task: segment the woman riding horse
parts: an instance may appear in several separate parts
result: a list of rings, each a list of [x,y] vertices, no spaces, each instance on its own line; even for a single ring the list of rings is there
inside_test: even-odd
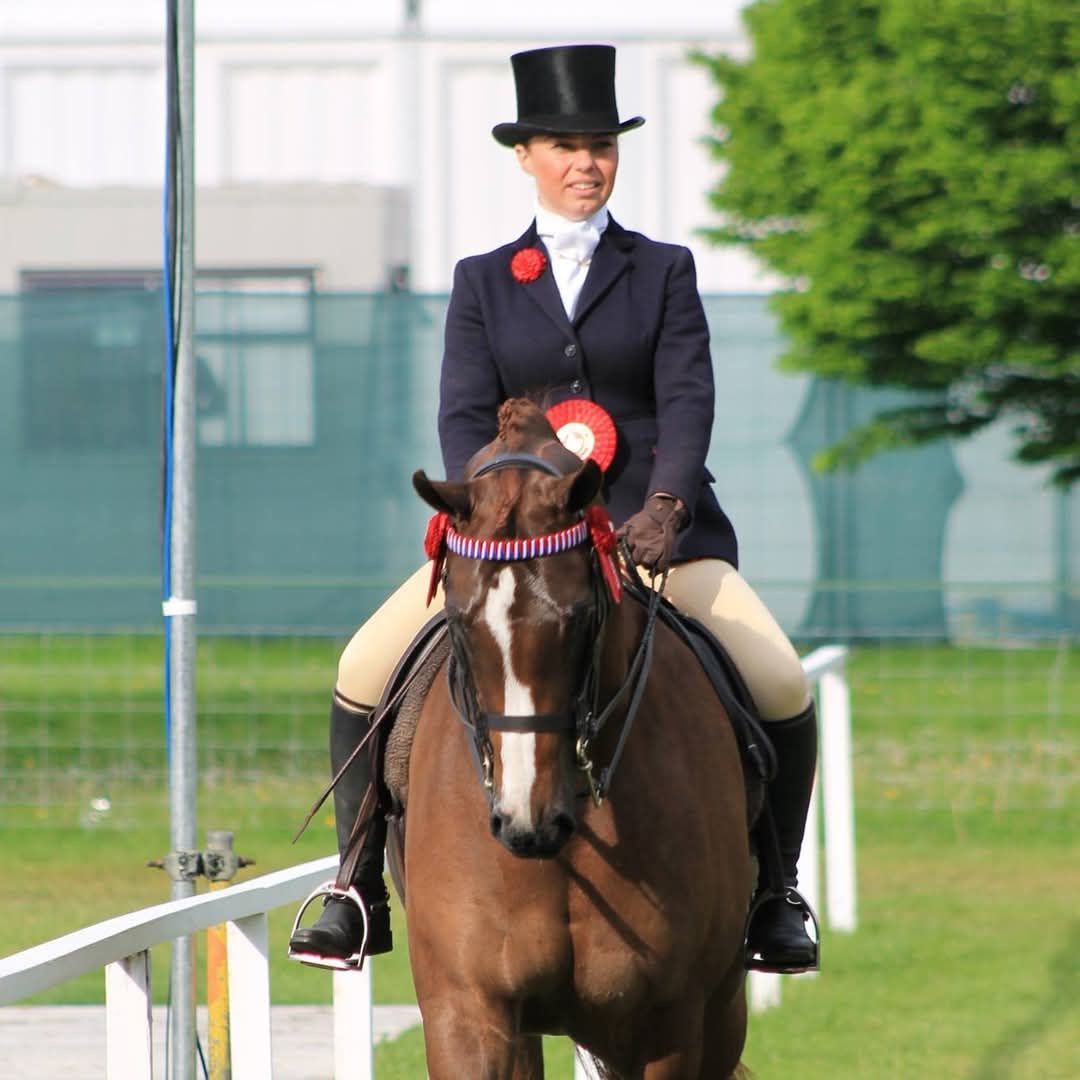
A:
[[[817,736],[813,702],[796,651],[765,606],[739,573],[735,530],[717,501],[705,463],[713,420],[714,389],[708,330],[689,249],[648,239],[619,225],[606,209],[618,172],[620,135],[645,123],[641,117],[619,120],[614,93],[615,49],[606,45],[572,45],[526,51],[512,56],[519,119],[496,125],[492,133],[536,182],[535,219],[519,238],[486,254],[464,259],[456,266],[447,315],[440,391],[439,432],[448,479],[461,480],[469,458],[495,437],[497,408],[504,399],[542,391],[553,405],[600,407],[614,423],[615,453],[604,475],[603,497],[636,563],[652,572],[667,570],[666,595],[676,607],[703,622],[724,645],[741,673],[776,750],[777,768],[770,792],[786,889],[761,897],[747,930],[748,965],[766,970],[801,971],[816,964],[817,948],[806,929],[806,907],[796,891],[796,870],[816,764]],[[354,636],[341,656],[330,716],[330,758],[335,776],[370,729],[371,712],[398,660],[427,616],[428,570],[425,566],[396,591]],[[382,878],[385,822],[378,814],[348,875],[365,912],[352,899],[332,894],[314,926],[295,931],[290,948],[310,961],[356,959],[367,929],[365,955],[391,949],[388,897]],[[339,845],[343,855],[371,776],[371,761],[360,753],[339,778],[333,793]]]
[[[544,413],[529,400],[511,399],[499,409],[497,438],[469,461],[465,484],[414,477],[415,488],[438,512],[425,543],[445,589],[450,660],[423,700],[405,783],[393,782],[404,800],[404,862],[396,878],[407,900],[411,967],[424,1024],[427,1070],[432,1079],[538,1080],[543,1074],[541,1035],[567,1035],[592,1055],[605,1079],[716,1080],[737,1076],[746,1030],[744,931],[752,881],[744,777],[733,728],[697,656],[678,638],[657,593],[623,583],[614,564],[615,535],[608,514],[595,500],[603,480],[595,461],[581,463],[561,445]]]

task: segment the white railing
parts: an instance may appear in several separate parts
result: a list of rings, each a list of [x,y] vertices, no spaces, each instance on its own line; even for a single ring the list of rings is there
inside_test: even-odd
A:
[[[267,1080],[272,1074],[267,912],[278,907],[297,903],[337,871],[336,855],[249,880],[226,889],[166,903],[123,915],[0,959],[0,1005],[9,1004],[83,974],[104,968],[106,987],[106,1075],[109,1080],[150,1080],[152,1073],[152,1034],[150,1004],[150,947],[224,923],[227,928],[232,1080]],[[373,1075],[371,973],[369,963],[361,973],[334,973],[334,1059],[336,1080],[370,1080]]]
[[[330,856],[199,896],[158,905],[109,920],[0,959],[0,1007],[95,970],[105,969],[107,1080],[150,1080],[152,1073],[152,1033],[150,1003],[150,947],[222,924],[227,925],[232,1080],[267,1080],[272,1074],[267,912],[299,901],[337,872],[337,856]],[[832,929],[849,933],[856,928],[855,838],[852,777],[850,697],[845,672],[847,649],[827,645],[803,659],[804,671],[818,690],[821,765],[799,866],[801,889],[817,911],[820,891],[818,816],[820,803],[824,837],[825,921]],[[360,973],[334,973],[334,1075],[337,1080],[371,1080],[373,1073],[371,964]],[[780,976],[753,973],[750,982],[751,1006],[758,1011],[780,1002]],[[593,1074],[580,1060],[574,1074],[580,1080]]]

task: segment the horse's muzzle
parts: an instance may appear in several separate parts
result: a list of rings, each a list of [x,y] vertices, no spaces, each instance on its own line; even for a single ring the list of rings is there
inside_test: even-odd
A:
[[[552,858],[559,854],[576,829],[576,821],[572,815],[564,811],[556,811],[549,815],[535,828],[516,824],[511,815],[497,808],[492,811],[490,822],[493,836],[514,855],[523,858]]]

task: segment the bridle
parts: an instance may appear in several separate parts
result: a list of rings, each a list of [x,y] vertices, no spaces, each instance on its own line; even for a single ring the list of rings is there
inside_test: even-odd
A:
[[[589,506],[577,522],[557,532],[538,537],[502,539],[467,537],[453,529],[446,514],[436,515],[429,526],[426,547],[438,574],[445,551],[474,560],[506,563],[547,557],[591,542],[592,550],[592,600],[588,635],[594,646],[579,689],[564,710],[527,716],[482,711],[467,661],[463,627],[448,607],[446,617],[451,650],[447,667],[450,697],[459,718],[471,736],[470,747],[489,801],[494,802],[494,753],[489,733],[573,733],[577,768],[584,774],[594,802],[599,806],[608,793],[613,774],[639,706],[651,664],[654,622],[661,592],[650,590],[646,627],[622,685],[601,710],[600,705],[600,666],[605,624],[613,606],[621,601],[622,585],[614,559],[616,540],[610,517],[600,506]],[[538,469],[557,478],[565,474],[545,458],[521,452],[497,455],[471,474],[472,481],[503,469]],[[590,746],[627,695],[631,696],[622,723],[619,738],[608,765],[596,776]],[[624,557],[624,565],[633,565]]]

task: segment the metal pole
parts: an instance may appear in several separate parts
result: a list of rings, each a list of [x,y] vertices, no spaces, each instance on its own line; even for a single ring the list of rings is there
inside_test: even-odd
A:
[[[177,364],[173,403],[173,494],[171,542],[170,651],[170,764],[169,777],[171,838],[173,852],[188,852],[196,850],[196,760],[195,485],[194,225],[195,209],[194,142],[194,0],[177,0],[178,113],[180,128],[177,202]],[[173,941],[170,983],[170,1042],[167,1068],[170,1080],[195,1080],[195,983],[194,940],[190,936]],[[175,875],[172,886],[172,899],[183,899],[195,894],[194,878]]]

